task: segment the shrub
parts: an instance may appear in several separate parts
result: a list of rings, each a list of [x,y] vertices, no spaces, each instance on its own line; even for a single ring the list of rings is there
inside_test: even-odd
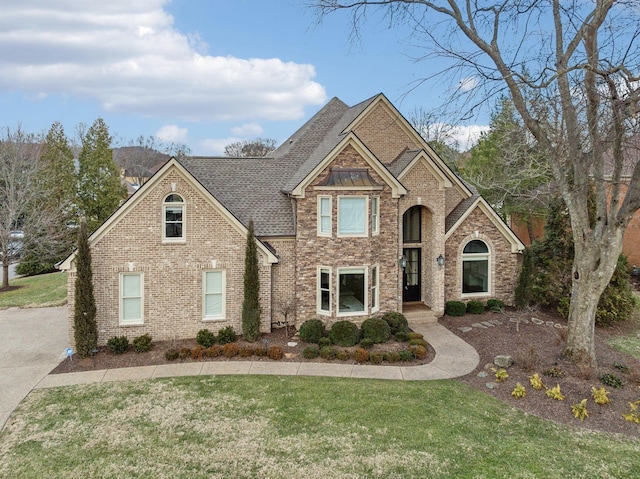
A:
[[[522,398],[526,396],[526,389],[522,384],[518,382],[514,388],[511,394],[514,398],[518,399]]]
[[[169,361],[173,361],[177,359],[179,357],[179,353],[176,349],[170,348],[172,349],[168,349],[165,353],[165,359]]]
[[[504,309],[505,305],[503,301],[498,299],[490,299],[488,300],[487,301],[487,309],[493,312],[502,312]]]
[[[129,342],[126,336],[121,336],[119,337],[113,337],[107,341],[107,345],[113,353],[118,355],[123,354],[126,352],[129,346]]]
[[[565,376],[565,374],[560,367],[555,366],[544,372],[542,373],[546,376],[548,376],[554,378],[561,378]]]
[[[585,397],[579,404],[573,405],[571,407],[573,413],[575,418],[579,419],[583,422],[586,417],[588,417],[588,413],[586,408],[586,404],[587,400]]]
[[[394,336],[396,341],[401,342],[407,341],[408,339],[407,333],[405,332],[396,332]]]
[[[415,339],[411,339],[409,342],[410,347],[411,346],[415,346],[417,345],[422,346],[425,348],[429,347],[428,346],[428,342],[426,340],[419,338]]]
[[[533,375],[529,377],[530,383],[534,389],[539,390],[546,388],[543,381],[540,377],[538,373],[534,373]]]
[[[374,317],[366,320],[362,323],[361,330],[363,338],[369,338],[375,343],[383,343],[388,341],[391,335],[391,331],[388,323],[381,318]]]
[[[506,369],[501,368],[501,369],[492,368],[491,370],[494,372],[496,381],[499,382],[504,382],[509,376],[509,375],[506,370]]]
[[[560,385],[558,383],[556,386],[552,388],[547,390],[546,393],[547,396],[552,398],[553,399],[561,401],[564,400],[565,396],[561,393]]]
[[[369,361],[373,364],[381,364],[383,361],[383,353],[380,351],[371,351],[369,355]]]
[[[254,353],[256,348],[249,346],[244,346],[239,349],[238,355],[244,358],[253,356]],[[264,350],[264,348],[260,348],[258,349]]]
[[[351,355],[349,351],[345,349],[338,349],[336,352],[336,358],[342,361],[346,361],[346,360],[350,359]]]
[[[406,362],[410,362],[414,359],[412,351],[408,349],[403,349],[398,352],[401,361]]]
[[[366,350],[362,348],[357,348],[354,352],[354,358],[356,362],[361,363],[367,362],[369,359],[369,351]]]
[[[318,347],[314,346],[309,346],[305,348],[304,349],[302,353],[302,354],[305,359],[314,359],[318,357],[320,353]]]
[[[311,319],[313,320],[308,320],[303,323],[300,328],[299,333],[301,340],[307,343],[317,343],[325,334],[325,327],[322,321],[317,319]]]
[[[267,356],[267,349],[263,346],[257,346],[253,349],[253,353],[258,357],[263,357]]]
[[[424,337],[424,335],[420,333],[414,332],[411,332],[407,333],[407,338],[408,340],[419,339],[423,339]]]
[[[330,346],[326,346],[320,349],[320,355],[323,359],[327,360],[331,360],[335,358],[336,356],[336,350],[334,347]]]
[[[223,345],[222,349],[222,353],[225,357],[230,358],[237,356],[239,352],[239,348],[238,344],[234,342],[230,342]]]
[[[400,361],[400,356],[399,352],[395,351],[391,351],[384,354],[383,357],[384,360],[390,363],[392,363]]]
[[[369,338],[365,338],[361,340],[359,344],[363,349],[369,349],[373,348],[374,344],[373,340]]]
[[[327,337],[321,337],[318,342],[318,346],[321,350],[324,347],[331,346],[332,344],[331,339]]]
[[[227,326],[219,331],[218,336],[218,342],[220,345],[224,345],[235,342],[237,340],[237,336],[232,326]]]
[[[484,313],[484,305],[482,302],[478,301],[469,301],[466,306],[466,312],[470,314],[480,314]]]
[[[284,351],[281,347],[277,346],[270,346],[268,350],[267,355],[270,359],[275,360],[281,360],[284,356]]]
[[[195,346],[191,351],[191,358],[195,360],[202,360],[204,355],[204,348],[200,345]]]
[[[445,305],[445,314],[452,316],[464,316],[466,313],[466,306],[463,302],[457,301],[448,301]]]
[[[219,345],[215,345],[215,344],[211,346],[207,348],[206,348],[204,352],[205,356],[212,358],[221,356],[222,351],[222,347]]]
[[[133,349],[136,353],[141,353],[146,352],[151,350],[152,346],[152,337],[148,334],[144,334],[133,339],[132,343]]]
[[[427,354],[427,351],[425,347],[420,345],[411,345],[413,346],[409,346],[409,349],[413,355],[417,360],[421,360],[426,358]]]
[[[383,320],[386,321],[390,328],[392,334],[403,332],[407,332],[408,328],[408,322],[406,318],[402,313],[396,312],[386,312],[382,317]]]
[[[638,411],[640,404],[640,400],[638,400],[633,402],[629,402],[630,412],[627,414],[622,414],[623,418],[628,421],[640,424],[640,411]]]
[[[616,376],[616,375],[608,373],[604,374],[600,374],[599,378],[602,384],[615,388],[619,388],[623,386],[624,384],[621,379]]]
[[[201,329],[196,336],[196,342],[205,348],[212,346],[215,342],[215,336],[212,332],[207,329]]]
[[[593,386],[591,390],[593,399],[596,404],[602,405],[609,404],[611,401],[608,396],[609,392],[605,390],[604,387],[597,389]]]
[[[180,359],[185,359],[191,356],[191,349],[187,347],[183,347],[179,349],[178,354]]]
[[[353,323],[349,321],[338,321],[332,325],[329,334],[330,339],[333,344],[344,347],[351,347],[358,343],[360,333],[357,326]]]

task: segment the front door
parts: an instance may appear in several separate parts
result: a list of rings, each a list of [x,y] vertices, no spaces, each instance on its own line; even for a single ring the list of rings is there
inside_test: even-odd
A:
[[[406,260],[406,265],[403,274],[403,302],[412,302],[421,300],[421,248],[404,248],[403,253]]]

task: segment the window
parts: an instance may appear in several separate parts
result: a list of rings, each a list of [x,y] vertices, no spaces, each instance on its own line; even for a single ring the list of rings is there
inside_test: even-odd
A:
[[[413,206],[403,214],[403,243],[417,243],[421,242],[421,206]]]
[[[203,316],[205,320],[218,319],[225,319],[225,274],[223,270],[214,270],[203,272]]]
[[[319,314],[331,314],[331,269],[322,267],[320,267],[318,277],[318,285],[317,308]]]
[[[135,324],[143,324],[143,275],[140,273],[124,273],[120,275],[120,324],[124,325]]]
[[[338,197],[338,236],[367,236],[367,197],[346,196]]]
[[[372,235],[376,235],[379,234],[379,196],[375,196],[371,198],[371,227]]]
[[[490,284],[489,277],[489,250],[486,244],[480,240],[472,240],[464,247],[462,258],[462,293],[465,295],[481,295],[489,293],[489,288]]]
[[[185,206],[183,198],[179,195],[175,194],[170,194],[165,199],[163,205],[163,221],[164,225],[163,238],[164,241],[169,242],[184,241],[184,212]]]
[[[372,309],[372,312],[375,312],[379,310],[379,286],[378,288],[379,282],[379,267],[376,265],[372,267],[371,280]]]
[[[331,217],[332,213],[331,196],[318,196],[318,236],[331,236],[332,232],[332,226]]]
[[[342,268],[338,270],[338,315],[346,316],[349,315],[359,315],[366,314],[367,294],[367,283],[366,270],[363,268]]]

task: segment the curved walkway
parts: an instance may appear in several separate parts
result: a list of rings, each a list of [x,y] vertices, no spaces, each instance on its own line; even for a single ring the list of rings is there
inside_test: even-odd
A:
[[[417,366],[386,366],[350,364],[296,362],[226,361],[198,362],[138,367],[49,375],[44,378],[35,388],[46,388],[59,386],[123,380],[136,380],[179,376],[212,375],[249,374],[359,378],[398,380],[426,380],[447,379],[463,376],[473,371],[479,363],[479,356],[474,348],[438,323],[410,323],[411,329],[424,335],[436,352],[434,360],[428,364]]]

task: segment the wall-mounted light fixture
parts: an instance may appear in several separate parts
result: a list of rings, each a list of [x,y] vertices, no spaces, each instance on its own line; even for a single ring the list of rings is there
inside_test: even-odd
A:
[[[439,268],[441,268],[443,267],[445,263],[445,259],[443,255],[441,254],[437,257],[436,261],[438,265]]]
[[[407,261],[405,256],[404,255],[400,257],[398,261],[399,262],[399,266],[403,269],[405,269],[407,265]]]

